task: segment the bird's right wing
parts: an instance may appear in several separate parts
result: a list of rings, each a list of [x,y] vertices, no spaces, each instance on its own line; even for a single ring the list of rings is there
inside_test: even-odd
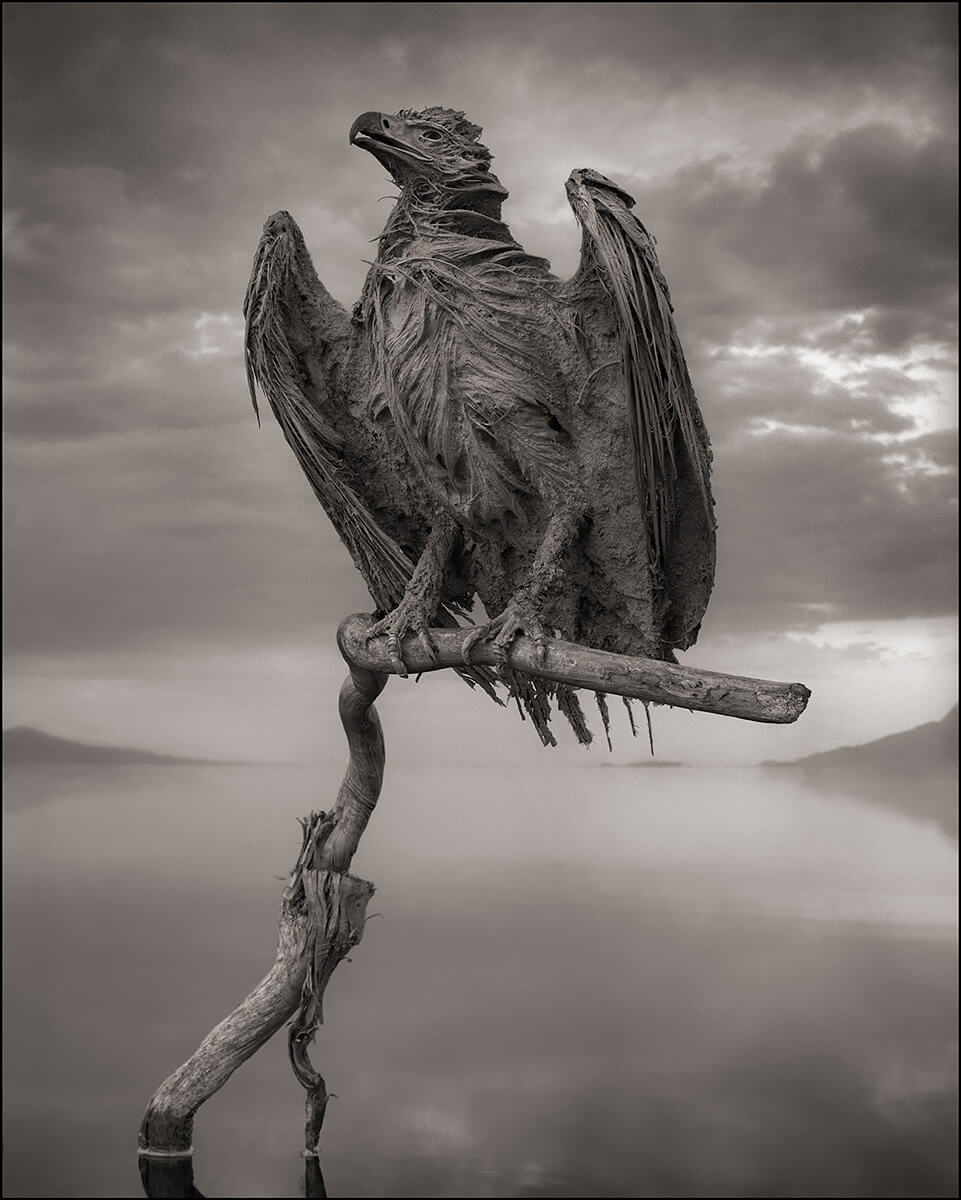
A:
[[[344,436],[312,401],[313,378],[305,359],[304,335],[297,336],[306,314],[297,311],[310,295],[303,284],[311,282],[304,268],[309,265],[299,228],[287,213],[277,213],[267,221],[256,252],[244,304],[246,372],[251,401],[260,421],[256,394],[259,386],[312,488],[365,579],[377,608],[388,611],[398,603],[413,569],[410,559],[378,524],[351,485],[351,469],[344,455]],[[340,314],[334,309],[326,315],[332,327]]]

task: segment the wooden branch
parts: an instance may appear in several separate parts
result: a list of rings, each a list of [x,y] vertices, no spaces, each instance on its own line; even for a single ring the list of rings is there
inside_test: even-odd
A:
[[[372,618],[356,614],[341,623],[337,642],[351,670],[340,694],[340,712],[349,746],[349,764],[331,813],[316,813],[304,821],[303,845],[283,898],[275,963],[259,986],[205,1038],[194,1054],[157,1089],[143,1118],[138,1141],[141,1156],[171,1159],[191,1155],[193,1118],[199,1107],[225,1084],[231,1074],[292,1017],[288,1051],[297,1077],[307,1091],[306,1155],[315,1155],[328,1096],[322,1076],[312,1067],[306,1051],[322,1018],[323,993],[332,971],[361,937],[372,885],[346,873],[381,790],[385,745],[373,703],[393,669],[384,638],[365,641]],[[709,672],[648,659],[619,656],[560,641],[549,641],[544,662],[538,661],[534,644],[521,637],[510,647],[509,664],[518,671],[578,687],[754,721],[784,724],[798,719],[810,694],[807,687]],[[403,641],[402,654],[410,671],[424,672],[462,665],[462,646],[471,629],[434,629],[431,635],[438,651],[433,655],[413,636]],[[498,663],[490,645],[483,643],[475,648],[474,660],[489,666]]]
[[[290,1056],[298,1079],[307,1090],[306,1153],[315,1153],[327,1098],[323,1078],[311,1067],[306,1049],[322,1016],[323,992],[334,968],[362,935],[367,902],[374,890],[371,884],[347,874],[354,851],[379,796],[384,766],[384,740],[373,702],[388,678],[353,666],[340,694],[340,711],[348,741],[349,761],[333,810],[306,818],[302,847],[283,898],[276,960],[265,978],[235,1010],[209,1033],[192,1056],[159,1086],[147,1108],[138,1137],[139,1154],[163,1159],[192,1155],[192,1121],[198,1108],[224,1085],[233,1073],[301,1009],[290,1034]]]
[[[308,916],[285,898],[280,919],[278,946],[275,962],[265,978],[236,1009],[210,1032],[190,1058],[161,1084],[150,1101],[140,1128],[138,1144],[140,1154],[162,1157],[182,1157],[192,1154],[192,1131],[194,1114],[201,1105],[224,1085],[237,1068],[257,1051],[295,1012],[300,1002],[308,965],[306,950],[308,931]]]
[[[801,683],[785,683],[730,675],[645,658],[617,655],[558,640],[549,640],[544,662],[538,661],[535,644],[521,636],[512,644],[508,657],[509,666],[527,674],[581,688],[762,723],[793,723],[804,711],[811,692]],[[365,641],[374,618],[362,613],[347,618],[338,629],[338,645],[347,661],[373,672],[394,673],[384,637]],[[462,646],[471,629],[437,629],[429,631],[438,652],[432,657],[415,634],[402,641],[402,658],[411,673],[420,673],[463,665]],[[493,666],[498,663],[490,643],[479,643],[472,652],[472,662]]]

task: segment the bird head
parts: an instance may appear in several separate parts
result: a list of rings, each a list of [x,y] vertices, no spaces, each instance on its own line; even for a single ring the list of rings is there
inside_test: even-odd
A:
[[[440,208],[481,209],[495,202],[497,207],[508,193],[490,171],[491,153],[479,140],[482,129],[469,121],[462,112],[432,106],[421,111],[402,110],[394,115],[371,111],[363,114],[352,124],[349,140],[372,154],[389,172],[402,191],[423,204]]]

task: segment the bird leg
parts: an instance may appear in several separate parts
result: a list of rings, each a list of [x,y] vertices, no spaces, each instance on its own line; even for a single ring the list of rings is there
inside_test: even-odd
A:
[[[531,565],[527,580],[517,588],[503,611],[486,625],[477,627],[462,644],[463,661],[469,665],[472,649],[482,641],[490,641],[496,657],[505,665],[510,646],[516,636],[525,635],[535,643],[539,660],[543,662],[546,657],[548,635],[540,616],[545,601],[557,588],[564,576],[563,561],[576,535],[584,513],[582,506],[565,497],[550,519],[544,537]]]
[[[428,630],[437,611],[446,570],[455,543],[457,528],[451,517],[445,513],[439,513],[401,600],[394,610],[368,630],[366,637],[368,643],[378,637],[386,635],[388,655],[397,674],[405,678],[408,673],[401,655],[400,641],[410,632],[416,633],[424,649],[433,660],[437,650]]]

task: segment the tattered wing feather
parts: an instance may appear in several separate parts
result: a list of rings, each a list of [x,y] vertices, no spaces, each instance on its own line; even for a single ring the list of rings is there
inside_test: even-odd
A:
[[[400,546],[386,533],[350,486],[345,458],[350,448],[305,395],[306,374],[291,346],[287,333],[290,273],[296,248],[289,227],[282,221],[272,227],[270,221],[256,252],[244,304],[246,373],[251,400],[258,417],[257,388],[261,389],[311,486],[363,576],[376,606],[384,612],[392,610],[401,601],[415,566]],[[456,672],[472,686],[478,685],[498,702],[492,672],[479,665]],[[459,626],[451,606],[442,605],[437,620],[444,626]]]
[[[611,301],[621,338],[623,369],[638,495],[647,520],[656,583],[659,587],[676,518],[677,438],[692,469],[709,523],[714,526],[709,485],[710,455],[697,402],[673,319],[670,294],[655,253],[653,238],[630,210],[634,203],[630,196],[594,170],[578,170],[568,180],[567,191],[573,210],[585,234],[582,271],[593,267]]]
[[[247,380],[254,409],[258,414],[256,392],[259,385],[311,486],[365,578],[377,607],[387,611],[399,602],[414,566],[406,555],[381,528],[342,477],[343,441],[305,396],[302,372],[287,337],[287,289],[293,245],[284,229],[263,235],[257,250],[244,304]]]

